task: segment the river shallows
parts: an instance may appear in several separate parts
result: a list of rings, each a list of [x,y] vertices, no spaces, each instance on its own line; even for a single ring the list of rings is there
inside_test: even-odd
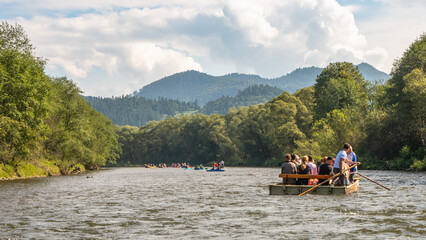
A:
[[[136,239],[296,239],[300,238],[325,239],[389,239],[426,238],[426,173],[382,171],[360,171],[367,176],[389,187],[393,191],[387,191],[368,181],[362,180],[359,192],[348,196],[268,196],[268,184],[278,182],[279,168],[226,168],[226,172],[211,172],[177,169],[118,168],[84,175],[54,177],[8,181],[0,181],[0,238],[73,239],[91,238]]]

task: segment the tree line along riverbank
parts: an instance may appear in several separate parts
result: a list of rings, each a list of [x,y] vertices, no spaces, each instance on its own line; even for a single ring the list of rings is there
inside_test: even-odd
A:
[[[140,165],[151,163],[187,162],[191,164],[204,164],[224,160],[228,166],[279,166],[283,160],[283,153],[310,154],[317,160],[322,156],[335,155],[345,142],[351,143],[363,163],[363,168],[376,169],[426,169],[425,146],[426,85],[425,81],[426,39],[424,34],[414,41],[400,59],[396,60],[389,80],[382,83],[368,83],[352,63],[344,62],[331,63],[317,76],[315,85],[301,89],[293,94],[284,92],[265,104],[230,109],[226,114],[198,114],[169,118],[163,121],[154,121],[140,127],[117,126],[90,106],[81,95],[81,90],[70,80],[65,77],[50,77],[43,72],[47,60],[34,55],[34,49],[21,26],[2,22],[0,26],[0,142],[0,178],[9,179],[23,177],[69,174],[103,166]]]

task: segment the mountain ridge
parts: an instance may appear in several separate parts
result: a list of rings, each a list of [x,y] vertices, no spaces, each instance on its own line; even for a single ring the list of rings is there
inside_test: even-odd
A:
[[[173,74],[165,77],[153,82],[134,92],[134,96],[140,96],[152,99],[160,97],[165,97],[171,99],[177,99],[181,101],[196,102],[202,106],[208,102],[226,96],[235,97],[239,91],[243,90],[252,85],[268,85],[272,87],[277,87],[288,92],[293,93],[299,89],[313,85],[315,82],[316,76],[320,74],[323,68],[315,67],[310,67],[298,68],[287,74],[277,78],[263,78],[258,75],[238,73],[231,73],[220,76],[215,76],[193,70]],[[387,74],[378,70],[366,62],[356,65],[366,80],[373,82],[380,80],[386,80],[391,77]]]

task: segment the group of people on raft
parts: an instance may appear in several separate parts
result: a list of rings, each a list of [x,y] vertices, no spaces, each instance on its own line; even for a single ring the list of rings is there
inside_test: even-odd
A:
[[[183,168],[192,167],[188,164],[190,163],[173,163],[169,166],[166,165],[168,164],[162,163],[157,164],[159,165],[151,164],[144,164],[145,168],[169,168],[167,167],[174,168]]]
[[[205,168],[202,164],[198,165],[197,165],[194,167],[189,164],[190,163],[173,163],[169,166],[168,167],[165,163],[161,163],[157,165],[153,164],[144,164],[145,168],[168,168],[166,167],[175,168],[185,168],[183,169],[193,168],[196,170],[200,170]],[[218,163],[214,162],[212,168],[217,170],[225,167],[225,164],[223,160]]]
[[[357,169],[356,165],[361,164],[357,160],[356,154],[353,151],[352,147],[349,143],[345,143],[342,150],[337,154],[336,159],[330,156],[321,158],[321,163],[315,164],[311,155],[306,155],[301,158],[295,154],[286,154],[284,158],[285,162],[281,165],[281,173],[286,174],[299,174],[322,175],[331,175],[342,173],[341,175],[332,182],[324,183],[325,185],[332,184],[339,186],[347,185],[353,182]],[[284,184],[309,185],[313,185],[325,181],[325,179],[315,180],[315,178],[307,179],[283,178]],[[351,166],[353,166],[349,171],[345,171]]]
[[[213,165],[212,169],[217,169],[215,170],[220,169],[225,167],[225,164],[223,160],[218,163],[214,162]]]

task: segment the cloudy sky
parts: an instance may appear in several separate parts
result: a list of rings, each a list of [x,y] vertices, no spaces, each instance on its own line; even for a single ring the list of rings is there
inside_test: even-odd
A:
[[[100,96],[117,96],[130,93],[154,81],[171,74],[188,70],[196,70],[213,75],[222,75],[234,72],[254,74],[270,78],[279,77],[297,68],[309,66],[325,67],[329,62],[346,61],[355,63],[366,62],[389,74],[394,60],[402,55],[409,45],[426,30],[426,1],[422,0],[318,0],[258,0],[203,0],[78,0],[68,1],[46,0],[0,0],[0,19],[12,23],[17,22],[23,26],[36,49],[37,55],[48,59],[46,73],[53,76],[66,76],[76,82],[85,95]]]

